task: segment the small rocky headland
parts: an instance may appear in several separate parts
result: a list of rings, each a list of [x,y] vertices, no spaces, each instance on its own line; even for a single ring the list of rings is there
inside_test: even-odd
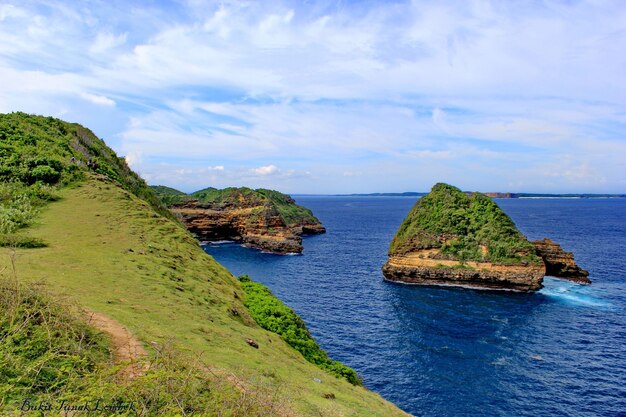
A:
[[[539,241],[529,242],[517,228],[509,216],[505,214],[491,198],[481,193],[465,193],[453,186],[441,183],[434,185],[430,193],[418,200],[401,225],[390,245],[388,260],[382,269],[386,280],[411,284],[464,286],[483,289],[495,289],[527,292],[540,290],[545,274],[582,283],[590,283],[587,272],[575,264],[573,254],[565,251],[556,243],[547,238]]]
[[[274,190],[262,189],[254,190],[246,187],[221,189],[208,188],[189,194],[165,186],[154,186],[153,189],[160,198],[181,221],[199,240],[208,242],[225,241],[241,242],[247,246],[276,254],[301,253],[303,249],[301,236],[325,233],[325,228],[309,209],[298,205],[291,197]]]

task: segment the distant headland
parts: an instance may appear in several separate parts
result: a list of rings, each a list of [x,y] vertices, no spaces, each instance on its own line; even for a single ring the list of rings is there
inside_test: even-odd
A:
[[[201,240],[210,242],[226,240],[240,242],[248,246],[276,254],[301,253],[303,249],[301,236],[305,235],[325,233],[325,228],[309,209],[300,206],[288,195],[270,189],[226,188],[221,190],[211,187],[188,194],[172,188],[163,186],[151,186],[152,189],[189,230]]]

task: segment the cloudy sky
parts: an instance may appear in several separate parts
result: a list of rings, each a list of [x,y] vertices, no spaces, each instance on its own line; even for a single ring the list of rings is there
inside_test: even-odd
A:
[[[86,125],[118,152],[151,184],[166,184],[189,192],[207,186],[268,187],[291,193],[333,193],[428,190],[435,182],[444,181],[468,190],[559,192],[626,192],[626,6],[623,1],[458,0],[442,1],[248,1],[154,0],[58,1],[0,0],[0,112],[22,111],[58,117]]]

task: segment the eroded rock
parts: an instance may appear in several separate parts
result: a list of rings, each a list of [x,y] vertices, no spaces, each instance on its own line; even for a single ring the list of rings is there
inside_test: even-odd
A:
[[[546,268],[546,275],[557,277],[580,283],[590,284],[591,280],[588,278],[589,272],[579,267],[576,263],[572,252],[567,252],[557,243],[548,238],[531,242],[535,245],[536,253],[543,259]]]

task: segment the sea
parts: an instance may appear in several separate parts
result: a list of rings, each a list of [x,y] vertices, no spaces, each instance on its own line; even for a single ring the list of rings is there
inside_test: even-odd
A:
[[[542,290],[532,294],[447,287],[401,285],[384,281],[381,269],[386,260],[389,243],[402,221],[416,201],[415,197],[297,196],[297,202],[311,209],[327,228],[327,234],[305,237],[303,255],[291,256],[274,255],[232,244],[205,245],[205,251],[236,275],[249,274],[251,278],[264,284],[303,318],[312,334],[329,355],[355,369],[363,379],[364,385],[414,416],[626,416],[626,198],[534,199],[495,199],[500,206],[530,240],[549,237],[574,253],[578,264],[589,271],[593,283],[587,286],[547,277]]]

